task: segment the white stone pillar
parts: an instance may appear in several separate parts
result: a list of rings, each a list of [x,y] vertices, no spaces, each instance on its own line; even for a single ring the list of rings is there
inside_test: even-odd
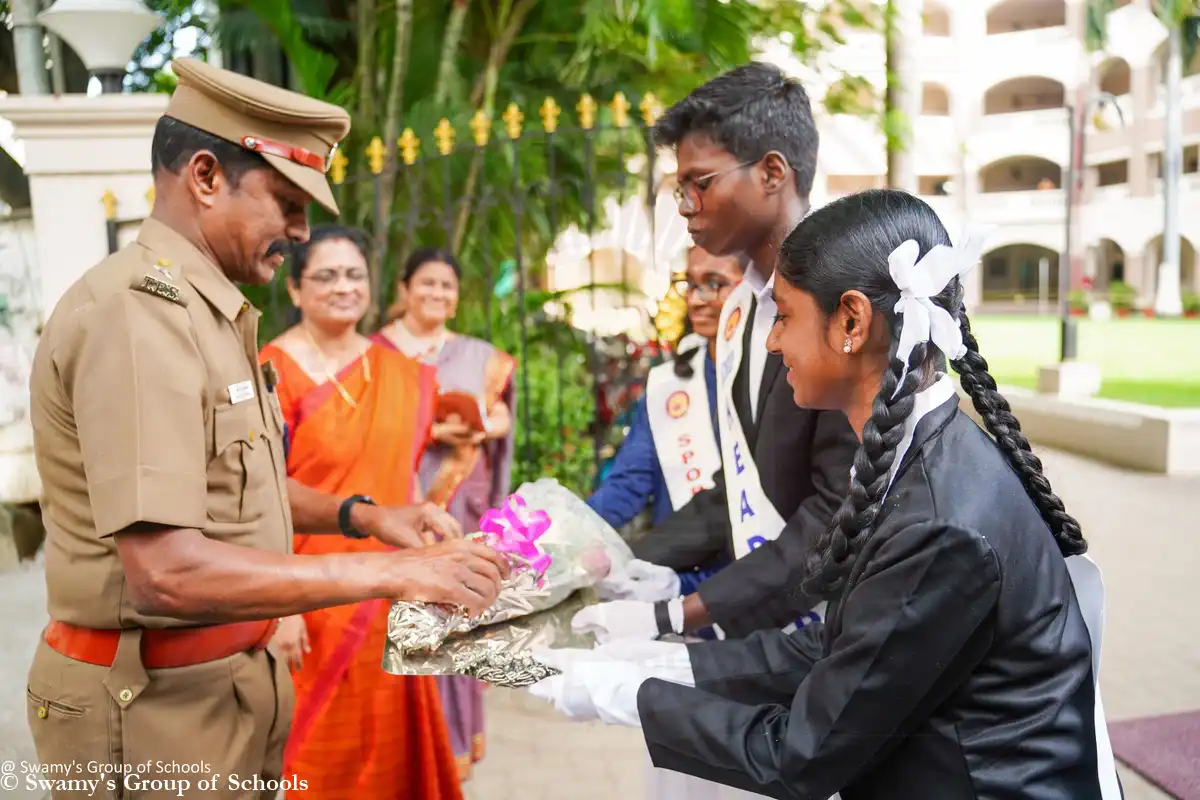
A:
[[[55,304],[69,286],[108,254],[107,220],[103,198],[108,191],[115,195],[117,220],[129,221],[120,239],[127,242],[138,222],[149,213],[148,193],[152,186],[150,148],[155,124],[164,111],[169,97],[165,94],[106,94],[93,98],[80,95],[26,97],[12,96],[0,99],[0,116],[14,125],[14,137],[23,144],[33,212],[43,318],[48,318]]]

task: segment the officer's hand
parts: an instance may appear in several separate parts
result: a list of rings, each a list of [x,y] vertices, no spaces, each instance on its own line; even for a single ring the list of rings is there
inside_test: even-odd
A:
[[[390,574],[387,578],[390,594],[396,599],[463,606],[473,616],[481,613],[494,603],[500,591],[501,581],[510,574],[510,567],[504,556],[478,542],[459,539],[397,554]]]
[[[358,504],[353,509],[363,508],[365,512],[362,524],[355,527],[388,545],[401,549],[419,548],[447,539],[461,539],[463,535],[461,527],[453,517],[433,503],[426,502],[417,505],[405,506],[375,507]]]
[[[272,643],[292,671],[298,670],[302,667],[303,655],[311,651],[307,633],[307,627],[301,615],[295,615],[282,619],[272,639]]]

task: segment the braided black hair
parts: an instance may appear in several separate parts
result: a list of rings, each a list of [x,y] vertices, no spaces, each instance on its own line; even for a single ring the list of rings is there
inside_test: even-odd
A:
[[[986,429],[996,439],[1007,459],[1018,475],[1026,491],[1051,529],[1064,555],[1077,555],[1085,553],[1088,547],[1079,524],[1065,509],[1063,502],[1053,491],[1043,472],[1042,462],[1032,451],[1031,446],[1008,402],[998,390],[994,378],[989,374],[987,362],[979,352],[978,343],[972,333],[965,309],[960,306],[958,316],[964,343],[967,351],[963,358],[952,363],[963,387],[971,397],[973,406],[984,421]]]
[[[889,367],[884,373],[854,461],[854,473],[847,496],[810,554],[804,590],[814,595],[831,596],[842,590],[855,560],[870,535],[890,481],[892,466],[918,391],[932,383],[937,373],[945,370],[946,357],[932,345],[918,343],[905,364],[895,356],[903,321],[893,310],[901,295],[889,272],[888,257],[895,248],[907,240],[917,241],[921,257],[937,245],[950,245],[950,239],[935,212],[919,198],[896,190],[872,190],[839,199],[809,215],[782,243],[779,264],[780,277],[790,285],[812,296],[826,314],[832,314],[846,291],[857,290],[870,300],[873,310],[888,321],[891,333]],[[1066,512],[1061,500],[1055,495],[1005,398],[999,393],[970,330],[960,281],[955,277],[933,301],[959,320],[967,353],[952,364],[985,424],[1053,533],[1063,555],[1074,555],[1087,551],[1078,523]]]

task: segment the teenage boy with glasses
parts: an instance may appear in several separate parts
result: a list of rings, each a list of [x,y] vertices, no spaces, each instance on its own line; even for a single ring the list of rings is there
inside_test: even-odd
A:
[[[740,637],[759,629],[784,627],[808,615],[821,600],[797,591],[805,572],[806,555],[845,496],[857,439],[843,413],[797,408],[779,356],[766,352],[766,340],[776,313],[770,284],[780,243],[808,212],[819,141],[806,90],[772,66],[753,62],[725,73],[694,91],[664,114],[655,128],[658,143],[676,148],[679,209],[697,246],[715,255],[739,255],[751,261],[743,281],[724,305],[718,349],[718,397],[723,397],[722,464],[714,488],[701,493],[648,534],[670,544],[671,560],[663,565],[676,570],[723,555],[737,559],[684,598],[660,599],[680,586],[650,579],[642,567],[634,571],[647,585],[617,575],[607,583],[611,596],[626,598],[585,608],[575,617],[575,627],[596,632],[600,639],[643,638],[697,631],[714,623],[725,636]],[[658,603],[643,599],[657,594]]]

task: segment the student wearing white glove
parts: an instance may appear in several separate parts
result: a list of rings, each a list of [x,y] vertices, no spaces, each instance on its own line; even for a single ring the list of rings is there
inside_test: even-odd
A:
[[[1116,800],[1120,795],[1098,684],[1104,604],[1103,582],[1077,522],[1055,495],[971,334],[960,277],[978,262],[983,241],[970,233],[954,248],[936,213],[918,197],[892,190],[875,190],[840,199],[808,216],[782,244],[774,287],[779,312],[768,345],[782,356],[796,404],[844,411],[860,438],[849,494],[811,554],[803,591],[831,599],[826,620],[792,632],[759,631],[744,639],[685,645],[688,669],[675,649],[649,658],[608,645],[600,656],[630,655],[620,664],[598,664],[577,653],[555,654],[564,673],[531,690],[571,716],[640,725],[655,766],[777,798],[864,800],[1048,800],[1053,797]],[[987,432],[962,411],[946,364],[957,372]]]

